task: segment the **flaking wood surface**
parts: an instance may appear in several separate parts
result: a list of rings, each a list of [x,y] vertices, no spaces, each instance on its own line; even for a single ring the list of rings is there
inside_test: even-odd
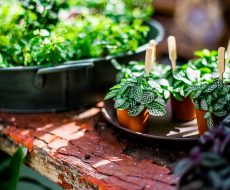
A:
[[[170,169],[178,158],[183,157],[185,153],[171,150],[155,148],[148,144],[144,144],[128,137],[115,130],[105,122],[100,113],[100,108],[97,107],[86,110],[64,113],[34,114],[14,114],[0,113],[0,149],[10,154],[14,153],[18,146],[18,144],[22,144],[31,150],[26,160],[27,165],[61,186],[65,189],[77,189],[81,190],[85,189],[116,190],[175,190],[178,179],[172,175]]]

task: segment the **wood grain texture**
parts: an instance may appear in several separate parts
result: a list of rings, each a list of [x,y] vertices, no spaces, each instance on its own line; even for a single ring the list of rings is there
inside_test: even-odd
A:
[[[169,58],[172,64],[172,67],[173,71],[176,70],[176,66],[177,54],[176,44],[176,40],[174,36],[169,36],[168,39],[168,46]]]
[[[218,50],[218,71],[220,76],[220,80],[223,80],[223,75],[225,71],[225,49],[224,47],[220,47]]]
[[[12,155],[16,151],[18,144],[22,144],[31,150],[26,160],[26,164],[51,180],[58,184],[65,189],[72,189],[81,190],[86,189],[93,190],[97,189],[104,190],[141,190],[145,189],[158,190],[175,190],[178,179],[172,175],[169,167],[182,155],[174,155],[173,151],[156,149],[150,146],[146,146],[127,137],[114,130],[102,119],[100,112],[100,108],[90,108],[92,109],[73,112],[63,113],[35,114],[12,114],[0,113],[0,149]],[[81,119],[78,118],[81,114]]]

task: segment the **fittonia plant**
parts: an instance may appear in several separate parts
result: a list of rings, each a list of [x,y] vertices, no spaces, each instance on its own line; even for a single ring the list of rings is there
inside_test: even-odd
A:
[[[195,83],[200,80],[200,74],[201,72],[194,67],[196,66],[192,65],[184,64],[176,69],[175,71],[169,70],[165,75],[165,77],[168,81],[171,87],[171,92],[174,97],[179,101],[181,101],[185,98],[185,94],[188,88]]]
[[[188,89],[186,95],[187,97],[190,93],[191,95],[192,100],[193,99],[196,109],[205,111],[206,112],[204,116],[207,121],[207,125],[209,128],[214,126],[213,116],[221,118],[225,116],[229,113],[230,113],[230,85],[225,84],[220,80],[210,80],[212,81],[207,81],[195,84]]]
[[[168,90],[168,83],[164,79],[157,81],[145,76],[146,75],[142,75],[138,77],[133,77],[126,79],[122,79],[120,83],[111,88],[109,92],[106,96],[105,99],[113,98],[115,102],[114,107],[119,110],[123,110],[127,109],[130,116],[138,116],[145,108],[152,116],[163,116],[166,112],[164,108],[168,99],[170,94]]]

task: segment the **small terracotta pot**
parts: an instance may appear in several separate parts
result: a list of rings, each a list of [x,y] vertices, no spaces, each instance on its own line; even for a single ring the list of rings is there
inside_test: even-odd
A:
[[[196,118],[195,107],[190,97],[185,98],[183,101],[180,101],[176,100],[171,94],[171,104],[172,116],[173,120],[180,121],[185,121],[183,122],[190,121]]]
[[[147,110],[145,108],[139,115],[134,117],[129,115],[127,110],[117,110],[117,115],[119,124],[122,125],[122,126],[137,132],[143,132],[145,131],[147,127],[147,123],[149,116],[149,114]]]
[[[207,111],[201,110],[196,109],[195,111],[196,111],[197,122],[198,126],[199,135],[203,135],[208,129],[207,124],[207,119],[204,118],[204,116]],[[212,116],[212,120],[213,118],[214,125],[218,125],[224,118],[225,117],[217,117],[213,115]]]
[[[196,109],[195,112],[196,110],[197,123],[198,127],[199,135],[202,135],[208,130],[207,125],[207,119],[204,118],[204,116],[207,111],[201,110]]]

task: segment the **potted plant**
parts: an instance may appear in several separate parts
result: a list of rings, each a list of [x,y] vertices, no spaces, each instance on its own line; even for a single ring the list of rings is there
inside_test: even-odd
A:
[[[109,93],[105,96],[105,100],[113,98],[114,102],[114,106],[117,110],[117,114],[119,123],[123,126],[134,131],[139,132],[144,132],[146,129],[146,125],[149,115],[158,116],[163,116],[166,112],[164,108],[169,97],[169,92],[167,89],[167,80],[164,86],[159,82],[154,80],[144,74],[137,77],[126,78],[128,79],[122,79],[120,83],[111,88],[110,89]]]
[[[198,83],[188,89],[187,94],[190,94],[191,98],[192,98],[195,105],[196,111],[197,119],[199,134],[203,134],[207,129],[212,127],[220,121],[225,116],[230,112],[230,86],[224,83],[222,82],[224,81],[217,79],[219,80],[212,80]]]
[[[185,96],[186,92],[187,89],[193,84],[200,80],[200,71],[196,69],[194,65],[192,65],[185,64],[181,66],[176,68],[176,70],[170,70],[165,74],[165,78],[168,80],[171,87],[170,92],[171,90],[171,103],[172,117],[174,120],[181,121],[190,121],[194,119],[195,117],[195,108],[193,103],[190,97]]]

